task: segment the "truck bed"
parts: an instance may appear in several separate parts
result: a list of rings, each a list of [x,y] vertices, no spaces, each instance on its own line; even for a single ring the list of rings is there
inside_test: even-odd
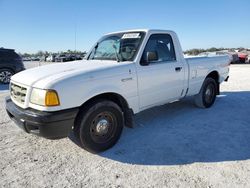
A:
[[[187,62],[189,68],[188,83],[188,91],[187,96],[198,94],[201,87],[206,75],[207,75],[214,70],[216,70],[219,74],[219,83],[223,82],[226,78],[228,76],[229,68],[230,61],[228,56],[222,56],[202,57],[198,57],[184,58]]]

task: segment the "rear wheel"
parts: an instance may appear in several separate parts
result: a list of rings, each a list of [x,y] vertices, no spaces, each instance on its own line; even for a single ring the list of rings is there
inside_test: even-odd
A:
[[[85,149],[93,153],[97,153],[108,149],[112,147],[119,139],[124,125],[123,114],[119,106],[115,103],[111,101],[101,100],[102,101],[97,101],[91,105],[90,105],[80,112],[77,118],[76,124],[74,128],[75,135],[79,138],[80,145]]]
[[[207,108],[211,107],[214,103],[216,98],[217,93],[218,93],[217,89],[218,87],[216,81],[212,78],[206,78],[198,95],[195,96],[195,104],[199,107],[203,108]]]
[[[0,83],[7,84],[9,83],[11,78],[14,74],[14,72],[12,70],[8,69],[0,69]]]

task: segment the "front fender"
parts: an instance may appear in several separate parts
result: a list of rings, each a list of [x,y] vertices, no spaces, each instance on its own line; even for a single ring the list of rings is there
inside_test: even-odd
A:
[[[106,93],[113,93],[121,95],[127,102],[130,108],[132,108],[136,113],[138,110],[138,103],[139,103],[137,91],[137,82],[136,77],[132,77],[132,79],[126,82],[122,82],[122,79],[128,75],[118,75],[120,76],[106,78],[104,79],[91,80],[80,83],[69,84],[64,83],[64,87],[60,87],[54,89],[58,92],[59,96],[61,105],[60,108],[63,109],[78,107],[80,106],[90,99],[98,95]]]

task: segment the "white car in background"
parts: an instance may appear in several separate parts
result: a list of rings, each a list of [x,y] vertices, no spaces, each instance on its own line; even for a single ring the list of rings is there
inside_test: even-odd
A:
[[[55,62],[55,55],[49,55],[46,59],[47,62]]]
[[[246,62],[246,63],[250,64],[250,55],[248,55]]]

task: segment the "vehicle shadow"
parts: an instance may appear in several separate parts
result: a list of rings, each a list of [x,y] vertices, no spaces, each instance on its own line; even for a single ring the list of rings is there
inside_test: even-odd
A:
[[[249,104],[250,96],[250,91],[244,92],[225,92],[221,93],[213,107],[206,109],[200,109],[195,107],[191,98],[179,102],[161,106],[143,112],[135,116],[135,128],[131,129],[125,128],[119,142],[111,149],[100,154],[100,156],[124,163],[144,165],[177,165],[188,164],[198,162],[216,162],[246,160],[250,158],[250,108]]]

